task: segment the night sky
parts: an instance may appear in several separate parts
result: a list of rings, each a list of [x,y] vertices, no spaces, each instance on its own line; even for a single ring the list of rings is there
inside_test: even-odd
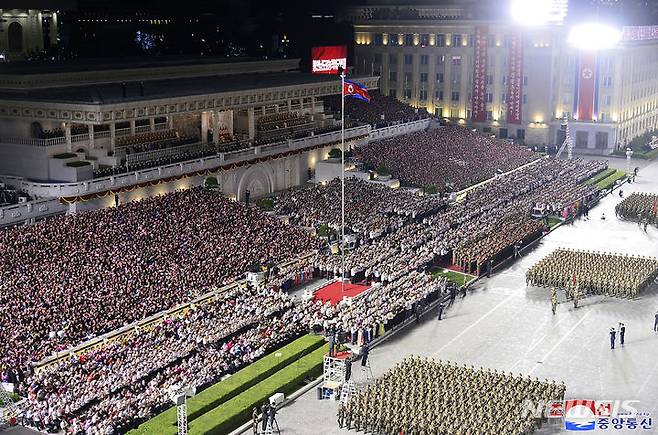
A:
[[[350,24],[334,19],[347,5],[379,4],[441,4],[442,0],[416,0],[412,2],[388,0],[189,0],[184,2],[167,0],[76,0],[55,0],[19,0],[34,3],[31,7],[46,7],[42,3],[62,6],[60,30],[61,44],[45,53],[34,54],[35,59],[58,60],[64,61],[74,58],[151,57],[159,56],[281,58],[299,57],[307,62],[312,45],[346,45],[353,49],[353,31]],[[577,21],[599,17],[620,24],[622,14],[597,5],[597,0],[570,0],[570,18]],[[508,0],[453,0],[446,3],[483,5],[478,10],[502,18],[507,14]],[[656,18],[643,10],[638,15],[643,22],[624,24],[647,24]],[[639,0],[624,0],[625,4],[637,4]]]

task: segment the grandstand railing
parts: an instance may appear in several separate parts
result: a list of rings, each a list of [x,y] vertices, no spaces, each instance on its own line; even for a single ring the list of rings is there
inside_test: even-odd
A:
[[[131,135],[131,129],[128,127],[126,128],[115,129],[115,136],[117,137],[122,136]]]
[[[227,161],[247,161],[257,157],[264,157],[279,153],[283,150],[288,151],[301,150],[341,140],[341,131],[335,131],[297,139],[289,140],[286,148],[282,148],[281,144],[270,144],[252,147],[244,150],[216,155],[147,169],[73,183],[43,183],[31,181],[18,177],[10,177],[0,176],[1,180],[34,197],[71,197],[102,192],[169,177],[183,175],[207,169],[212,169],[223,165]],[[371,129],[370,125],[362,125],[345,130],[345,140],[351,140],[369,137]]]
[[[230,291],[246,284],[246,279],[240,279],[232,283],[212,290],[189,302],[180,304],[170,309],[162,311],[135,322],[86,341],[76,346],[56,353],[33,364],[35,373],[51,365],[59,363],[72,357],[78,355],[88,352],[105,345],[135,331],[144,330],[148,330],[165,319],[174,317],[183,314],[194,307],[210,303],[219,298]],[[303,261],[316,254],[314,252],[310,252],[297,258],[282,263],[277,266],[282,270],[289,266]]]
[[[430,118],[424,119],[380,128],[372,130],[370,134],[370,140],[377,140],[384,139],[414,132],[426,130],[430,123]]]
[[[58,145],[66,143],[66,138],[62,136],[63,137],[57,137],[45,139],[37,138],[18,138],[4,137],[0,138],[0,142],[5,143],[17,144],[22,145],[29,145],[33,146],[46,147]]]
[[[183,153],[187,151],[212,149],[216,150],[217,146],[210,144],[204,144],[200,142],[194,142],[194,143],[165,148],[134,153],[126,155],[126,163],[129,167],[132,165],[143,162],[174,156]]]
[[[65,144],[67,140],[65,136],[46,138],[26,138],[4,137],[0,137],[0,143],[5,143],[36,146],[43,147],[47,147]],[[76,134],[71,136],[71,143],[90,141],[91,137],[91,133]],[[110,130],[105,130],[94,132],[93,137],[97,139],[110,137]],[[131,128],[115,129],[115,137],[131,135]],[[152,131],[150,125],[135,126],[135,134]],[[154,131],[159,131],[169,129],[168,123],[158,123],[154,125]]]
[[[101,138],[110,137],[110,133],[112,133],[108,130],[103,130],[105,131],[100,131],[94,132],[94,138],[97,139]]]
[[[81,133],[83,134],[79,134],[73,135],[71,137],[71,142],[74,143],[85,141],[89,141],[90,139],[90,134],[88,133]]]
[[[12,205],[3,207],[0,207],[0,227],[15,225],[36,219],[41,219],[49,216],[66,213],[67,206],[63,204],[57,199],[48,198],[29,201],[25,203]]]

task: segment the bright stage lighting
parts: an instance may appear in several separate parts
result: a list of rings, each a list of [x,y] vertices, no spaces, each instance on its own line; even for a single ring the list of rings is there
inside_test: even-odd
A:
[[[582,50],[596,50],[614,48],[621,41],[622,35],[621,31],[605,24],[599,23],[585,23],[573,27],[570,32],[568,40],[571,45]]]
[[[511,9],[512,18],[520,24],[532,26],[546,24],[551,18],[552,12],[553,0],[512,0]]]

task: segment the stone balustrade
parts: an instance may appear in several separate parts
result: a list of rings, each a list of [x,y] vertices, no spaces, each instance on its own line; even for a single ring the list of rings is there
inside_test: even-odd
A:
[[[50,216],[65,213],[69,207],[62,203],[57,199],[47,198],[25,202],[27,203],[18,204],[2,207],[0,207],[0,227],[22,224],[28,222]],[[16,177],[7,177],[10,178],[18,178]]]
[[[47,198],[81,196],[116,189],[163,178],[183,175],[203,170],[212,169],[225,164],[251,160],[255,158],[265,157],[287,151],[301,150],[314,147],[326,143],[341,141],[341,131],[336,131],[298,139],[290,140],[286,143],[278,143],[259,146],[233,152],[222,153],[208,157],[131,172],[86,181],[71,183],[43,183],[31,181],[18,177],[0,176],[0,180],[34,197]],[[363,125],[345,130],[345,139],[349,140],[360,137],[368,137],[372,128],[368,125]]]

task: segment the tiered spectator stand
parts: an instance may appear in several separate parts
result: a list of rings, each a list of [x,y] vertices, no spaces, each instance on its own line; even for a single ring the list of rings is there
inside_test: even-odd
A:
[[[352,351],[341,351],[334,356],[324,355],[323,372],[323,383],[318,387],[318,399],[327,399],[338,400],[340,397],[342,388],[346,382],[346,361],[352,358]]]

